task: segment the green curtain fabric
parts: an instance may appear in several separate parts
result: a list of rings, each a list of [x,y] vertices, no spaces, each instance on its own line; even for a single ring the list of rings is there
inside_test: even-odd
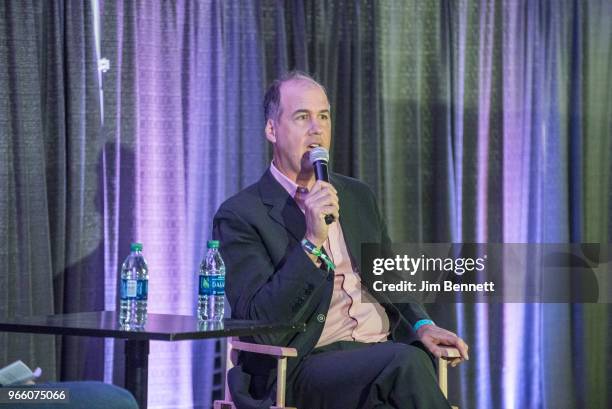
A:
[[[54,1],[8,1],[0,3],[0,102],[0,147],[2,174],[0,247],[1,275],[0,316],[37,315],[99,308],[103,306],[103,295],[100,291],[103,275],[95,273],[103,261],[98,245],[102,237],[101,223],[95,208],[100,116],[90,3]],[[56,366],[56,353],[65,348],[65,359],[95,360],[96,349],[88,342],[79,343],[72,339],[66,339],[63,345],[55,343],[55,337],[2,333],[0,337],[1,362],[7,364],[17,359],[42,367],[45,379],[56,379],[61,373],[66,377],[94,376],[100,372]]]

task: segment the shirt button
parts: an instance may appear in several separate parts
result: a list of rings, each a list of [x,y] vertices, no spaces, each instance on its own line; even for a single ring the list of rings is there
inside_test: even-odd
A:
[[[321,323],[325,322],[326,316],[323,314],[318,314],[317,317],[316,316],[318,322]]]

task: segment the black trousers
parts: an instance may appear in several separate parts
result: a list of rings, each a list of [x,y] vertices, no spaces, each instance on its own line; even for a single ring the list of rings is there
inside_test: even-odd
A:
[[[450,405],[443,395],[437,384],[433,363],[429,355],[418,347],[390,341],[370,344],[342,341],[316,349],[301,363],[295,376],[293,384],[296,399],[295,406],[300,409],[449,409]]]

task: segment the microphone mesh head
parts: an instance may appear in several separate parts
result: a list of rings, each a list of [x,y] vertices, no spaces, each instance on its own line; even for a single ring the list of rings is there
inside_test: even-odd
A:
[[[322,161],[327,163],[329,160],[329,155],[328,150],[323,147],[316,147],[310,151],[309,158],[311,164],[313,164],[317,161]]]

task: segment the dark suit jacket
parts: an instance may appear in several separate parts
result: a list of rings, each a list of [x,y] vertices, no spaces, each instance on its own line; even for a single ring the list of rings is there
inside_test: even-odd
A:
[[[220,241],[220,251],[226,265],[226,293],[232,312],[232,318],[260,320],[276,322],[306,322],[306,332],[257,336],[252,342],[294,347],[300,357],[288,360],[288,382],[292,382],[292,376],[303,358],[310,353],[319,339],[329,307],[333,288],[333,273],[315,266],[299,244],[305,234],[305,217],[295,202],[268,170],[259,181],[236,194],[221,205],[214,218],[214,238]],[[340,207],[340,222],[348,248],[355,262],[361,264],[361,243],[388,243],[389,239],[384,221],[379,211],[374,194],[366,185],[355,179],[332,173],[329,181],[338,191]],[[238,373],[228,379],[235,401],[247,391],[257,399],[264,399],[272,393],[271,387],[275,378],[275,360],[242,352]],[[415,339],[410,325],[421,319],[427,319],[428,315],[420,305],[414,304],[395,305],[383,303],[390,319],[392,340],[409,343]],[[259,406],[245,402],[244,407],[264,407],[269,401]],[[288,385],[287,403],[291,403],[291,385]],[[250,390],[244,385],[251,382]]]

